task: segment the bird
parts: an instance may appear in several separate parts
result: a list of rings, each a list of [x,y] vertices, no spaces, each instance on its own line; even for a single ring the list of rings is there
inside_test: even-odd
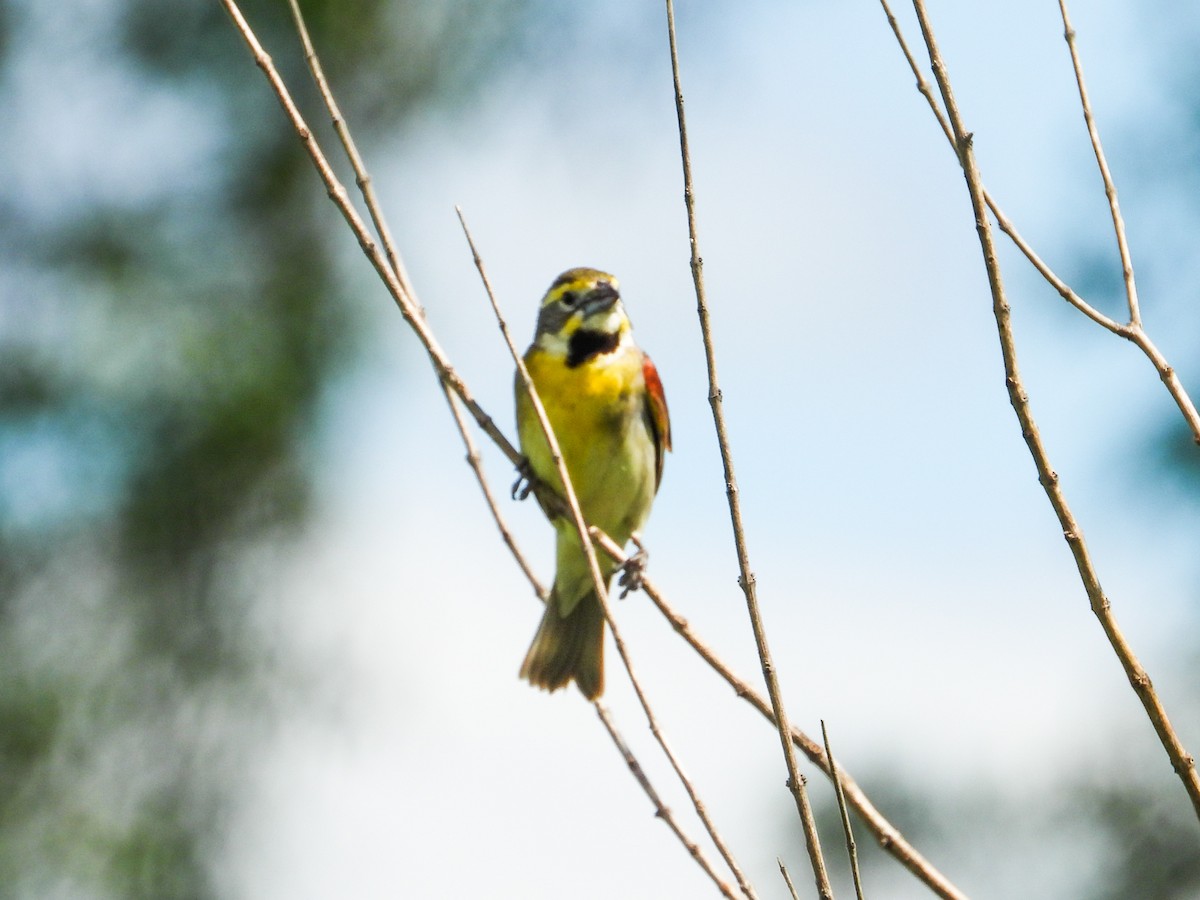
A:
[[[584,518],[623,546],[644,526],[662,478],[665,451],[671,450],[669,415],[661,380],[651,359],[636,345],[615,277],[596,268],[571,268],[556,278],[542,299],[533,342],[522,358],[558,443]],[[604,612],[571,515],[550,515],[556,532],[556,574],[541,621],[520,670],[520,677],[551,693],[573,681],[587,699],[596,700],[604,691]],[[528,392],[518,370],[515,388],[517,426],[520,445],[531,475],[564,497],[562,482]],[[606,585],[619,566],[599,553],[599,567]]]

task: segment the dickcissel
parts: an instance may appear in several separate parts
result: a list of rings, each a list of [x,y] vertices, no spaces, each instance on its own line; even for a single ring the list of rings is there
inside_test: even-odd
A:
[[[590,268],[574,268],[557,277],[542,300],[534,340],[523,359],[549,419],[585,519],[623,546],[645,522],[661,479],[665,451],[670,449],[669,417],[662,385],[653,362],[634,343],[631,323],[624,310],[615,276]],[[587,699],[596,699],[603,691],[604,615],[575,525],[568,515],[553,520],[557,539],[555,581],[539,627],[519,673],[534,685],[553,692],[573,679]],[[526,389],[518,375],[516,383],[516,406],[519,441],[534,477],[562,493],[562,483]],[[606,584],[618,567],[601,552],[599,562]]]

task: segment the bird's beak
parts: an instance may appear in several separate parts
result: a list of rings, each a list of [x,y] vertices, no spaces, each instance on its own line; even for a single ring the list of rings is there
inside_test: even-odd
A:
[[[619,293],[612,285],[606,282],[601,282],[588,293],[583,303],[582,308],[585,318],[589,318],[597,314],[605,312],[613,306],[619,299]]]

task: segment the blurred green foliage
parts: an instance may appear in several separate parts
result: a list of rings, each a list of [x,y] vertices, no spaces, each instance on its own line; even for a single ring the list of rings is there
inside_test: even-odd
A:
[[[218,3],[115,0],[104,5],[0,2],[0,107],[20,122],[2,153],[9,172],[36,173],[37,179],[6,178],[0,186],[0,896],[215,897],[208,859],[224,802],[237,790],[239,761],[255,737],[271,656],[248,622],[253,593],[238,573],[247,554],[304,526],[311,470],[306,448],[325,385],[353,353],[356,325],[333,277],[334,251],[346,239],[276,102]],[[325,65],[359,138],[394,127],[421,102],[454,102],[511,48],[527,6],[521,0],[425,2],[311,0],[302,4]],[[285,3],[249,0],[242,9],[301,99],[313,105],[314,94]],[[67,79],[82,112],[72,120],[55,119],[57,76]],[[65,59],[81,47],[78,73]]]

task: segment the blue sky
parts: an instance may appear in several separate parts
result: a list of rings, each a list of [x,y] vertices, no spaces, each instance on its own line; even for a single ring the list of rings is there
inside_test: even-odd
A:
[[[718,362],[763,610],[793,722],[814,735],[824,721],[852,772],[894,771],[935,796],[1019,782],[1026,798],[1112,756],[1095,736],[1122,735],[1140,765],[1170,777],[1169,767],[1092,615],[1007,403],[990,302],[963,181],[876,6],[755,3],[724,14],[680,12],[681,53]],[[261,897],[696,897],[712,890],[639,793],[589,707],[572,691],[546,697],[515,678],[540,610],[489,521],[420,348],[347,241],[346,278],[362,282],[362,311],[377,334],[370,357],[331,399],[322,441],[322,518],[267,590],[263,628],[286,630],[288,651],[313,673],[323,700],[291,721],[267,749],[229,839],[227,880],[233,895]],[[511,368],[452,211],[463,205],[515,335],[525,341],[542,291],[563,268],[592,264],[618,274],[640,342],[657,360],[669,396],[676,444],[647,533],[653,578],[696,627],[747,678],[758,672],[734,560],[694,308],[665,36],[661,20],[633,12],[597,19],[594,50],[573,46],[551,80],[517,68],[454,113],[429,113],[368,156],[403,253],[439,338],[482,403],[511,434]],[[1117,339],[1068,314],[1005,247],[1006,273],[1032,406],[1121,622],[1169,705],[1187,696],[1175,636],[1193,622],[1194,530],[1141,489],[1146,475],[1123,454],[1129,435],[1172,412],[1150,365]],[[931,9],[988,188],[1064,277],[1079,275],[1079,248],[1104,245],[1105,212],[1054,6],[1025,2]],[[679,641],[639,595],[620,605],[624,634],[674,745],[763,896],[782,896],[774,856],[804,876],[776,739]],[[1126,136],[1165,108],[1153,33],[1127,4],[1081,2],[1072,12],[1114,174],[1138,168]],[[1040,871],[1051,897],[1064,850],[1058,845],[1028,853],[1018,873],[975,859],[935,859],[974,896],[1012,896],[1017,877]],[[608,705],[671,807],[688,816],[610,652]],[[1196,346],[1197,326],[1153,295],[1143,297],[1147,327],[1183,372]],[[503,509],[545,579],[551,572],[551,532],[532,503]],[[1134,226],[1154,211],[1135,183],[1121,197]],[[501,496],[513,478],[506,461],[488,449],[487,467]],[[898,873],[879,896],[923,896],[917,884]],[[1187,745],[1200,744],[1200,724],[1178,721]]]

